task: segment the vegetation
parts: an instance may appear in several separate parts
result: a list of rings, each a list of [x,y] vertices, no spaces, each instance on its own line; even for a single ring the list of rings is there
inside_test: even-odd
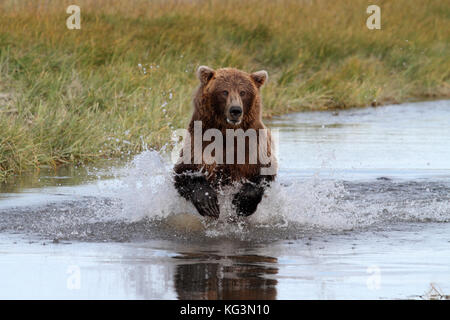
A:
[[[217,68],[231,66],[250,71],[266,69],[271,77],[263,90],[264,116],[309,109],[345,108],[450,96],[450,6],[447,1],[405,0],[388,1],[262,0],[239,1],[201,0],[155,1],[143,0],[122,1],[92,0],[61,1],[57,0],[5,0],[0,3],[0,179],[34,168],[72,163],[79,163],[137,153],[146,146],[160,147],[168,141],[172,128],[186,127],[190,114],[192,92],[197,85],[194,70],[202,64]],[[366,9],[371,3],[381,6],[381,30],[369,30],[366,26]],[[70,30],[66,28],[67,6],[75,3],[81,7],[81,30]]]

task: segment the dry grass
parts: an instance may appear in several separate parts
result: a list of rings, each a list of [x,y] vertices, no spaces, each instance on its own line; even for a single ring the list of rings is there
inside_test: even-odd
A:
[[[48,1],[5,0],[0,3],[0,178],[44,165],[56,166],[66,163],[78,163],[139,152],[145,145],[159,147],[167,141],[172,128],[184,127],[189,117],[191,94],[196,85],[194,71],[200,63],[216,67],[232,66],[249,71],[267,69],[271,78],[263,92],[266,116],[300,110],[356,107],[417,99],[450,97],[450,5],[444,1],[403,0],[391,1],[311,1],[275,0],[225,1],[208,0],[140,1],[75,0],[81,8],[81,30],[67,30],[65,8],[74,1]],[[367,5],[375,3],[381,6],[382,30],[368,30],[365,25]]]

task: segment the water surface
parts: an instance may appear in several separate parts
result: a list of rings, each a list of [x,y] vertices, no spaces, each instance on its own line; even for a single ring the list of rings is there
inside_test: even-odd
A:
[[[125,166],[119,165],[107,168],[71,168],[56,172],[49,171],[15,180],[0,189],[0,298],[216,299],[357,299],[438,298],[450,293],[450,101],[436,101],[333,112],[309,112],[282,116],[268,122],[270,128],[279,129],[279,149],[280,171],[277,181],[267,193],[255,215],[244,221],[230,222],[228,218],[233,212],[227,192],[220,196],[221,220],[216,222],[199,219],[191,205],[178,196],[171,183],[170,164],[163,155],[154,151],[144,152]]]

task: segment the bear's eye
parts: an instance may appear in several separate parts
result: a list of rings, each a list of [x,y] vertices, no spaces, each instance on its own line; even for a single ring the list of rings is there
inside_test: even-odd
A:
[[[225,90],[221,93],[226,97],[228,96],[228,91]]]
[[[240,96],[243,97],[247,94],[246,93],[245,91],[240,91]]]

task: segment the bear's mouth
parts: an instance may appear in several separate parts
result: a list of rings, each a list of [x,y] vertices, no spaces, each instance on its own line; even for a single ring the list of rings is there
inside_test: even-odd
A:
[[[226,118],[227,122],[228,123],[236,126],[240,124],[241,122],[240,118],[239,120],[232,120],[228,118]]]

